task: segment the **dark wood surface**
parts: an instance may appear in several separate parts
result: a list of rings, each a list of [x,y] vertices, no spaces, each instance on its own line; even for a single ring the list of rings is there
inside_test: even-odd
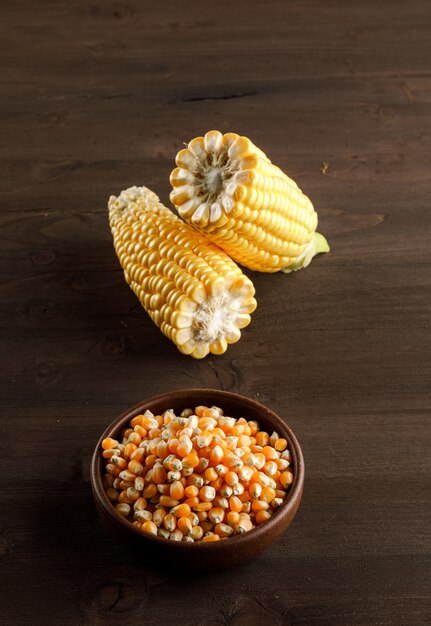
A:
[[[430,274],[431,6],[427,0],[400,1],[200,2],[2,0],[0,22],[1,92],[0,232],[2,353],[0,535],[0,621],[2,625],[87,626],[117,624],[208,626],[430,624]],[[252,563],[224,573],[187,576],[171,561],[154,570],[102,532],[89,491],[88,462],[98,435],[118,413],[147,396],[174,389],[198,386],[231,390],[256,398],[281,414],[298,435],[305,456],[306,478],[303,502],[293,525],[277,544]],[[111,244],[106,208],[107,196],[133,184],[149,185],[168,203],[168,176],[181,143],[211,128],[247,134],[310,195],[320,215],[320,230],[328,236],[333,250],[293,276],[252,274],[259,306],[241,340],[223,356],[197,361],[183,356],[153,325],[125,283]]]

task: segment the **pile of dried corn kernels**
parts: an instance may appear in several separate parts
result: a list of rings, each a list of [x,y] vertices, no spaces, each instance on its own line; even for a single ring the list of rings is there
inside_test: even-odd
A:
[[[148,411],[131,419],[129,428],[122,432],[122,442],[107,437],[102,443],[106,473],[103,478],[106,493],[118,512],[143,532],[176,541],[197,542],[216,541],[249,531],[268,520],[274,511],[282,505],[293,479],[290,467],[291,456],[286,439],[260,430],[257,422],[225,416],[220,408],[199,406],[194,409],[186,409],[177,417],[171,409],[157,416]]]

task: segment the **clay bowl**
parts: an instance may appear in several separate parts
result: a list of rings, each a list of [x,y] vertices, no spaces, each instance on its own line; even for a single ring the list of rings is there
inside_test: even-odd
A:
[[[304,480],[304,461],[300,446],[293,432],[278,415],[263,405],[249,398],[233,393],[209,389],[185,389],[171,392],[148,399],[127,410],[107,427],[97,443],[91,462],[91,482],[95,503],[104,525],[118,537],[132,545],[134,550],[147,561],[162,564],[168,560],[184,567],[208,571],[227,568],[247,561],[272,544],[288,527],[296,514],[302,495]],[[148,409],[156,414],[172,408],[177,414],[186,408],[199,405],[220,406],[227,415],[238,418],[243,417],[249,420],[257,420],[261,428],[271,433],[275,430],[288,441],[292,457],[291,467],[294,474],[294,480],[284,503],[267,522],[247,533],[235,536],[223,541],[211,543],[201,543],[175,542],[152,535],[142,533],[129,522],[118,514],[106,496],[102,481],[103,459],[101,455],[101,441],[107,437],[117,438],[132,418]]]

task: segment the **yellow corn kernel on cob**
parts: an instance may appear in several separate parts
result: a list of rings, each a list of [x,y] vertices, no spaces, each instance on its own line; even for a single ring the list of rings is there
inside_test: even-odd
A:
[[[172,171],[170,179],[173,189],[170,195],[170,200],[184,219],[238,262],[251,269],[264,272],[291,271],[307,266],[315,254],[329,251],[329,247],[323,236],[315,232],[317,225],[317,215],[310,200],[291,179],[269,160],[266,155],[247,138],[233,133],[222,134],[218,131],[208,131],[204,137],[198,137],[189,142],[186,148],[179,151],[176,157],[177,168]]]
[[[156,194],[145,187],[133,187],[124,191],[117,197],[111,196],[108,203],[110,224],[116,252],[128,283],[149,315],[165,335],[175,343],[181,352],[201,359],[209,353],[222,354],[230,344],[239,340],[241,334],[240,330],[250,324],[250,314],[256,309],[255,291],[252,283],[225,253],[181,220],[160,202]]]

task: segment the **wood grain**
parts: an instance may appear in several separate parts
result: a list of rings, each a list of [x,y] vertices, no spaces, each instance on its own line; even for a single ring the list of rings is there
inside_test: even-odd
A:
[[[343,2],[339,0],[259,3],[254,1],[203,3],[117,1],[3,0],[0,10],[0,208],[0,278],[2,487],[0,501],[0,625],[96,626],[131,622],[188,626],[347,625],[423,625],[431,623],[430,581],[430,483],[431,279],[430,264],[431,10],[426,0]],[[195,386],[230,390],[254,397],[282,415],[298,435],[308,467],[303,502],[293,525],[277,544],[252,563],[220,574],[183,577],[175,563],[162,563],[155,571],[103,532],[97,519],[87,477],[93,445],[106,425],[126,407],[159,392]],[[310,195],[320,215],[320,229],[331,242],[331,254],[316,259],[307,271],[288,276],[250,274],[257,289],[258,307],[242,339],[224,355],[197,362],[181,355],[150,321],[126,285],[112,247],[106,212],[107,196],[135,183],[151,186],[167,203],[174,155],[184,141],[211,128],[247,134]]]

